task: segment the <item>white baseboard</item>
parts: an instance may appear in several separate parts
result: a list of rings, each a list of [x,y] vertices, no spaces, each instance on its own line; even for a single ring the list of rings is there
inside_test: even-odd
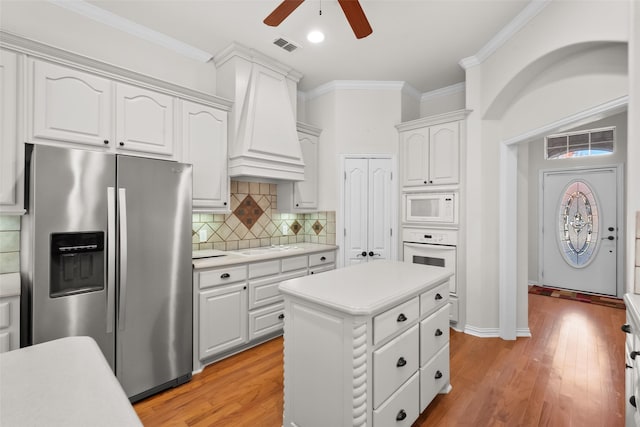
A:
[[[481,328],[473,326],[467,325],[465,326],[464,333],[475,336],[483,338],[500,338],[500,332],[499,328]],[[531,333],[529,327],[525,328],[516,328],[516,337],[531,337]]]

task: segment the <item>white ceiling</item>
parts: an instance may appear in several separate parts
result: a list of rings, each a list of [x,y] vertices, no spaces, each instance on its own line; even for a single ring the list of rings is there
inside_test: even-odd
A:
[[[529,0],[361,0],[361,4],[373,29],[373,34],[363,39],[356,39],[336,0],[307,0],[278,27],[268,27],[262,21],[281,1],[277,0],[93,0],[89,4],[98,7],[214,55],[233,42],[255,49],[301,72],[304,76],[298,86],[298,90],[307,91],[334,80],[387,81],[405,81],[420,92],[428,92],[464,81],[464,72],[458,63],[461,59],[474,55],[517,15],[527,6]],[[326,34],[325,42],[316,46],[306,41],[306,33],[312,28],[321,28]],[[302,47],[289,53],[272,43],[279,36],[298,43]]]

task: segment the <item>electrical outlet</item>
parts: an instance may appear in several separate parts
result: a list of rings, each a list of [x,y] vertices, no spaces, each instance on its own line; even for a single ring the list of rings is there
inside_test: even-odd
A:
[[[206,242],[208,238],[207,233],[207,231],[203,229],[200,229],[198,233],[200,242]]]

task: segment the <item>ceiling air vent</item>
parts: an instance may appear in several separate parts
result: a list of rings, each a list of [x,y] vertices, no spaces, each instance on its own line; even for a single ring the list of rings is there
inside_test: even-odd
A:
[[[285,39],[281,37],[275,39],[273,43],[276,45],[289,52],[291,52],[295,50],[300,47],[299,45],[291,41]]]

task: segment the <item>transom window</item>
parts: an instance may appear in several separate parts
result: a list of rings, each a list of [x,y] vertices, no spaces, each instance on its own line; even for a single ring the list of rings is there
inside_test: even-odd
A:
[[[614,149],[615,131],[615,127],[610,127],[606,128],[594,129],[593,130],[556,134],[545,137],[545,159],[559,159],[579,157],[604,155],[613,153]]]

